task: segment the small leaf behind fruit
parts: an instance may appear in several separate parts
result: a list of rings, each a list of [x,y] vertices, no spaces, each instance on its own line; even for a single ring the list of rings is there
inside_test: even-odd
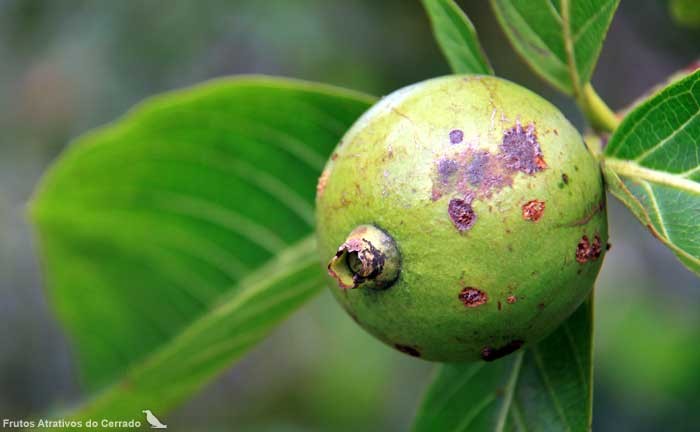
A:
[[[248,77],[221,80],[150,99],[118,122],[77,140],[44,177],[30,209],[37,227],[50,299],[75,345],[83,379],[91,391],[107,389],[91,406],[99,413],[126,412],[126,408],[159,406],[160,413],[196,390],[245,351],[319,287],[320,265],[316,265],[311,241],[295,247],[311,233],[314,219],[313,206],[317,179],[328,156],[347,129],[374,102],[371,97],[331,87],[284,79]]]
[[[620,0],[490,0],[493,8],[500,23],[511,43],[532,69],[561,91],[576,96],[580,95],[584,87],[590,80],[603,44],[604,38]]]
[[[604,172],[609,189],[617,198],[621,200],[656,237],[673,250],[682,262],[696,273],[700,274],[700,71],[696,71],[687,77],[673,83],[633,109],[625,118],[610,140],[604,152]]]
[[[414,432],[426,432],[435,430],[492,432],[513,431],[590,431],[592,416],[592,298],[585,303],[549,337],[533,347],[492,363],[474,363],[446,365],[439,368],[438,374],[428,390],[416,418],[414,425]]]
[[[453,0],[422,0],[431,22],[435,37],[453,72],[459,74],[494,74],[493,70],[486,57],[480,45],[474,26],[466,15]]]

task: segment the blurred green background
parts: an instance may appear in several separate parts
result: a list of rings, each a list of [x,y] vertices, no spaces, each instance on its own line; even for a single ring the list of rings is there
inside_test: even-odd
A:
[[[144,97],[224,75],[258,73],[289,76],[332,83],[382,95],[410,83],[449,72],[431,36],[428,22],[417,1],[230,0],[184,1],[169,0],[85,1],[0,0],[0,417],[20,418],[64,409],[82,398],[69,342],[45,300],[31,230],[24,217],[26,204],[40,175],[71,138],[115,118]],[[177,430],[324,431],[406,431],[434,365],[391,351],[364,334],[324,292],[275,332],[273,336],[166,420]],[[700,281],[687,271],[616,202],[610,202],[612,252],[607,257],[597,288],[595,413],[594,431],[698,430],[700,413]],[[615,16],[593,83],[613,108],[618,109],[667,76],[692,62],[699,55],[700,31],[675,26],[663,0],[624,0]],[[497,73],[539,92],[560,107],[579,128],[583,120],[569,100],[546,87],[510,49],[485,0],[460,2],[473,20]]]

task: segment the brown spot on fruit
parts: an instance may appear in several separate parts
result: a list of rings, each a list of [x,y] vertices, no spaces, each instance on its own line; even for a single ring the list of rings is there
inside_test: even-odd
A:
[[[448,213],[454,225],[460,233],[470,229],[474,224],[476,222],[477,216],[472,208],[470,200],[458,199],[451,199],[448,205]]]
[[[420,357],[421,355],[419,350],[414,347],[406,345],[396,344],[394,344],[394,347],[399,351],[414,357]]]
[[[590,254],[591,258],[595,260],[599,258],[601,254],[601,245],[602,247],[600,236],[596,234],[594,237],[594,240],[591,246]]]
[[[514,296],[512,295],[507,297],[507,303],[512,304],[516,302],[517,300],[518,299]]]
[[[450,142],[453,144],[457,144],[462,142],[463,140],[463,131],[459,129],[453,129],[449,134]]]
[[[499,311],[502,310],[502,304],[499,300],[497,303],[497,307]]]
[[[609,251],[610,250],[612,246],[611,243],[607,242],[606,245],[606,251]]]
[[[519,121],[515,126],[505,132],[503,138],[500,148],[502,158],[506,167],[511,170],[523,172],[527,174],[533,174],[545,169],[547,165],[544,159],[536,134],[534,125],[530,124],[524,129]]]
[[[585,234],[579,242],[576,249],[576,261],[582,264],[588,262],[592,260],[597,260],[600,256],[602,251],[601,246],[602,246],[600,236],[596,234],[592,242],[588,238]]]
[[[588,238],[585,234],[579,242],[577,246],[576,253],[576,260],[580,263],[584,263],[588,261],[588,251],[590,247],[590,243]]]
[[[542,155],[537,155],[535,159],[535,163],[537,167],[541,170],[543,170],[547,168],[547,164]]]
[[[524,342],[521,340],[514,340],[503,346],[498,348],[486,347],[482,349],[481,354],[481,358],[486,361],[491,361],[496,360],[505,356],[521,348]]]
[[[330,171],[329,169],[325,169],[322,173],[318,180],[317,186],[316,191],[317,189],[317,196],[318,198],[322,197],[324,191],[327,184],[328,179],[330,175]]]
[[[565,173],[563,173],[562,176],[562,180],[565,185],[568,185],[569,181],[569,178],[567,174]]]
[[[522,206],[522,216],[524,220],[536,222],[541,218],[545,209],[545,202],[537,200],[531,200]]]
[[[459,292],[458,297],[466,307],[477,307],[484,304],[488,301],[488,297],[486,293],[476,288],[470,287],[465,287]]]

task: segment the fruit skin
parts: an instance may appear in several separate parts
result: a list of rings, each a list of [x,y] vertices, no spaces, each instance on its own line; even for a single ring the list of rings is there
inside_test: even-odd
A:
[[[372,335],[405,353],[428,360],[447,362],[496,359],[545,337],[575,310],[589,294],[601,265],[607,242],[607,223],[603,183],[598,164],[587,150],[579,133],[552,104],[528,90],[506,80],[487,76],[448,76],[424,81],[394,92],[365,113],[341,140],[320,178],[317,193],[317,237],[321,260],[325,268],[354,228],[366,224],[376,226],[392,237],[400,253],[400,274],[391,287],[381,289],[359,286],[353,289],[342,288],[330,275],[328,279],[332,294],[353,318]]]

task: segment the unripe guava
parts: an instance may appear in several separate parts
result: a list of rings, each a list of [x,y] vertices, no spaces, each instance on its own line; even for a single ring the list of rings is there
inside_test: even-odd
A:
[[[499,78],[483,76],[447,76],[411,85],[384,98],[358,120],[338,145],[319,180],[317,192],[317,238],[322,261],[329,274],[332,293],[353,319],[374,336],[403,352],[429,360],[444,361],[493,360],[542,339],[566,319],[587,297],[598,273],[607,243],[607,225],[604,189],[599,167],[577,131],[553,105],[525,88]]]

